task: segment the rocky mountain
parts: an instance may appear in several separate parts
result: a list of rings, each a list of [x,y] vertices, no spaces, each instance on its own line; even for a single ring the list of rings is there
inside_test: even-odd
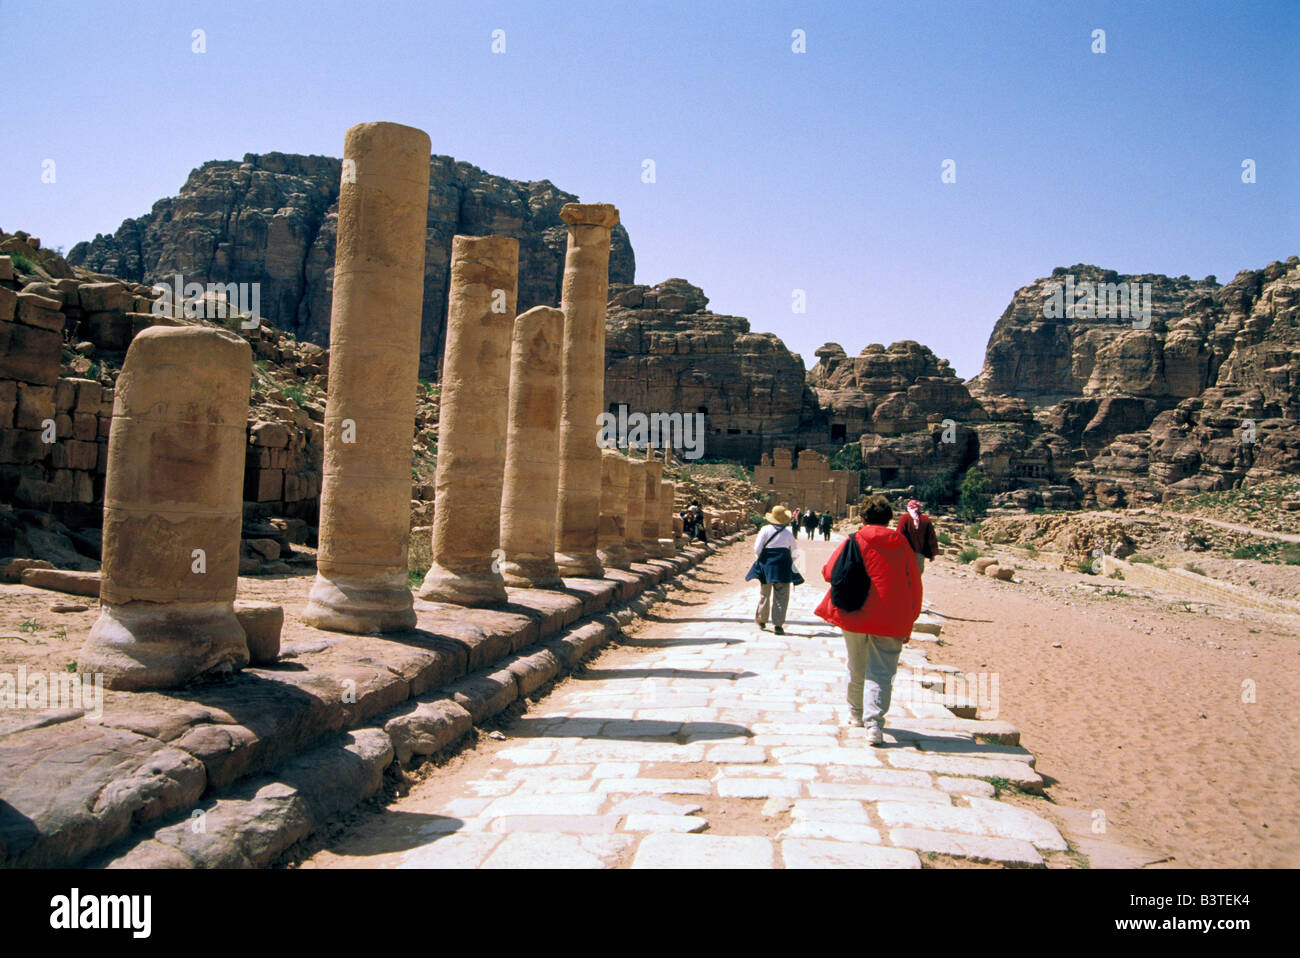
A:
[[[796,444],[802,423],[809,413],[816,414],[816,404],[806,389],[804,363],[773,334],[752,332],[747,319],[713,313],[702,290],[683,279],[669,279],[653,287],[611,282],[607,312],[605,398],[610,411],[626,405],[630,413],[675,412],[705,414],[704,458],[729,458],[754,463],[776,444]]]
[[[159,200],[148,214],[124,221],[116,232],[72,247],[67,263],[137,283],[169,282],[179,272],[188,283],[260,283],[261,314],[276,328],[325,347],[328,341],[341,160],[331,157],[270,153],[245,155],[243,161],[210,161],[191,173],[177,196]],[[521,312],[538,304],[558,304],[568,230],[558,215],[563,204],[579,199],[545,180],[526,183],[497,176],[444,155],[431,158],[421,350],[421,377],[436,378],[444,339],[452,235],[503,234],[520,240],[518,306]],[[610,271],[612,282],[632,283],[636,264],[627,231],[619,225],[613,232]]]

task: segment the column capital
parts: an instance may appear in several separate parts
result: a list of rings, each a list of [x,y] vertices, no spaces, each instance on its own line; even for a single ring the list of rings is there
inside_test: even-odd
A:
[[[566,203],[561,207],[560,216],[563,221],[573,226],[581,225],[611,228],[620,222],[619,213],[616,207],[611,204],[590,204]]]

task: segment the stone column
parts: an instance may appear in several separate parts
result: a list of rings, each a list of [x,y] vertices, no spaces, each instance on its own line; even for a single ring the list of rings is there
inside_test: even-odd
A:
[[[625,548],[631,562],[643,563],[649,557],[643,541],[646,477],[644,460],[629,456],[628,463],[628,491],[625,526]]]
[[[564,204],[559,215],[570,226],[562,287],[562,307],[565,315],[562,410],[560,432],[560,461],[557,512],[556,560],[562,575],[600,578],[603,574],[597,542],[601,487],[601,451],[597,444],[599,416],[604,410],[604,343],[611,228],[619,222],[618,210],[610,204]]]
[[[661,519],[659,531],[661,548],[665,551],[665,557],[675,555],[677,551],[674,524],[675,510],[675,483],[666,479],[661,481],[660,501],[661,507]]]
[[[410,524],[411,456],[416,398],[431,141],[423,131],[392,123],[363,123],[350,128],[345,136],[343,181],[340,190],[330,336],[330,353],[316,579],[301,619],[317,628],[356,633],[402,631],[416,624],[406,572]]]
[[[626,535],[626,517],[628,501],[628,460],[615,449],[603,449],[602,454],[602,483],[600,507],[600,522],[598,530],[598,556],[606,568],[629,569],[631,560],[625,543]]]
[[[233,609],[238,573],[246,434],[252,366],[250,345],[236,334],[216,328],[155,326],[142,331],[131,343],[115,390],[105,489],[100,596],[101,611],[77,660],[82,673],[103,673],[109,689],[173,688],[201,675],[240,669],[250,661],[245,636]]]
[[[518,262],[518,240],[506,236],[453,237],[447,329],[441,392],[432,564],[419,591],[420,598],[478,607],[506,602],[505,583],[496,551],[501,539],[501,517],[506,453],[512,336],[515,320]]]
[[[562,583],[554,558],[561,377],[561,351],[564,323],[562,310],[539,305],[519,316],[514,325],[511,359],[506,457],[500,518],[500,544],[504,555],[502,573],[507,586],[526,588],[562,588]]]
[[[642,531],[643,544],[649,558],[663,558],[663,550],[659,541],[662,510],[660,503],[663,463],[646,459],[644,463],[645,479],[645,492]]]

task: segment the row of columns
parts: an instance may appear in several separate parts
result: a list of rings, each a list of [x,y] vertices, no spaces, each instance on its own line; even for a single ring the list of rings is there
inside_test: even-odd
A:
[[[570,226],[560,309],[540,305],[516,318],[518,242],[502,236],[454,237],[441,405],[432,566],[419,589],[419,597],[475,606],[505,602],[507,587],[560,588],[563,576],[602,577],[606,569],[673,554],[673,484],[662,477],[663,464],[598,447],[598,416],[603,410],[604,338],[610,235],[619,213],[609,204],[565,204],[560,216]],[[242,505],[242,477],[252,352],[243,338],[213,327],[158,327],[144,331],[131,343],[116,392],[106,483],[100,617],[89,634],[80,662],[115,688],[175,687],[203,673],[241,668],[248,660],[246,636],[234,613]],[[412,629],[417,621],[407,580],[410,475],[422,305],[430,140],[423,131],[391,123],[365,123],[347,130],[339,203],[317,573],[301,619],[320,628],[359,634]]]

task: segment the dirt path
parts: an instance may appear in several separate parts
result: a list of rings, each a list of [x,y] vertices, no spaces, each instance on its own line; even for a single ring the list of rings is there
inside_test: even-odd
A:
[[[1282,533],[1243,524],[1231,523],[1226,521],[1213,519],[1193,514],[1180,514],[1176,516],[1181,520],[1199,522],[1211,525],[1231,531],[1291,543],[1300,543],[1300,535],[1296,534]],[[1129,510],[1133,514],[1165,519],[1169,519],[1169,514],[1159,513],[1144,509]]]

